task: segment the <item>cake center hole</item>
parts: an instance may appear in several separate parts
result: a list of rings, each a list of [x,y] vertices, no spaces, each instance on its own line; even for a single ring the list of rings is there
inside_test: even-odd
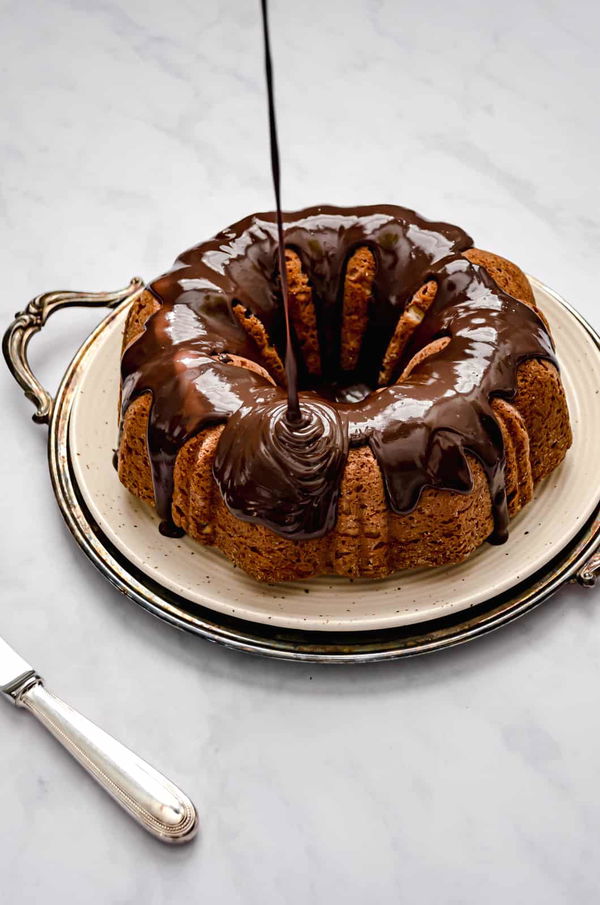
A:
[[[301,389],[313,390],[326,400],[343,403],[359,403],[374,391],[375,387],[358,379],[357,375],[341,373],[338,378],[331,380],[324,380],[304,381],[305,385]]]

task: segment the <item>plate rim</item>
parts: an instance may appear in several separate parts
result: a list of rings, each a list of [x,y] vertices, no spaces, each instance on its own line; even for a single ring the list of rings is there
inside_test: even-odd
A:
[[[114,548],[94,520],[78,490],[69,458],[69,420],[84,357],[96,340],[131,302],[131,297],[106,316],[79,348],[65,372],[56,396],[48,438],[48,458],[53,489],[62,514],[78,545],[104,576],[119,590],[153,615],[179,628],[232,648],[271,657],[319,662],[361,662],[394,659],[449,647],[488,632],[533,609],[573,576],[600,544],[600,502],[579,533],[541,570],[522,583],[478,606],[458,614],[394,629],[351,631],[328,631],[272,628],[261,623],[244,621],[190,603],[138,571],[124,554]],[[549,295],[575,318],[591,337],[600,357],[600,337],[586,319],[558,294],[534,277],[528,277],[536,287]]]

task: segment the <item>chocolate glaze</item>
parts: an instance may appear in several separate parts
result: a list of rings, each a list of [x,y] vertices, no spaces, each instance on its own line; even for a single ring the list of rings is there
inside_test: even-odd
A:
[[[181,255],[172,269],[147,287],[161,305],[122,357],[122,412],[142,393],[152,394],[148,440],[157,509],[169,530],[175,457],[186,441],[210,425],[225,422],[214,465],[214,475],[226,503],[239,518],[264,524],[279,534],[297,539],[321,536],[334,526],[340,482],[349,447],[368,443],[380,465],[391,510],[404,514],[415,507],[425,486],[469,493],[472,483],[466,452],[480,460],[489,481],[495,525],[492,541],[501,542],[508,535],[502,435],[490,404],[495,395],[509,400],[515,393],[517,365],[531,357],[554,361],[552,340],[535,311],[501,291],[484,269],[461,257],[472,241],[459,227],[427,221],[412,211],[386,204],[350,209],[322,206],[284,214],[285,245],[297,251],[313,287],[325,372],[319,393],[300,373],[302,425],[293,429],[286,421],[286,392],[263,377],[230,361],[229,354],[260,361],[259,351],[232,314],[232,305],[239,302],[261,320],[282,355],[285,350],[285,327],[279,289],[277,234],[273,212],[248,217]],[[340,296],[347,259],[358,246],[371,247],[377,264],[369,322],[355,373],[342,374],[339,365]],[[375,392],[378,368],[398,319],[414,292],[430,279],[439,284],[434,303],[411,340],[403,361],[438,337],[450,337],[445,349],[420,363],[407,379]]]

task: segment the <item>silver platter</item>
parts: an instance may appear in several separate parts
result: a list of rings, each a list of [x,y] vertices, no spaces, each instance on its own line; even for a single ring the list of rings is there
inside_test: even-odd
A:
[[[116,588],[151,613],[174,626],[237,650],[281,659],[331,663],[354,663],[394,659],[442,649],[479,637],[525,614],[547,599],[566,582],[575,581],[584,586],[592,586],[600,572],[600,504],[573,539],[543,568],[508,591],[468,610],[441,619],[380,631],[346,632],[299,631],[240,620],[199,606],[168,590],[138,570],[105,536],[84,502],[71,466],[69,444],[69,418],[85,355],[118,314],[143,288],[142,280],[134,279],[128,287],[113,293],[52,292],[35,298],[15,319],[4,336],[3,349],[9,369],[35,407],[34,422],[49,425],[48,457],[51,479],[59,507],[72,534],[89,559]],[[29,368],[26,354],[29,340],[57,310],[75,306],[115,308],[99,325],[79,349],[66,371],[55,399],[42,387]],[[591,326],[562,299],[562,304],[590,336],[600,357],[600,339]]]

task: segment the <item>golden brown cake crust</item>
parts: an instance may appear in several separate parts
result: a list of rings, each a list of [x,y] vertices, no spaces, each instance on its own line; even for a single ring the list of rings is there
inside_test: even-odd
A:
[[[498,255],[473,247],[462,254],[473,264],[482,265],[499,286],[511,295],[527,304],[531,307],[536,308],[533,292],[526,276],[517,265]]]
[[[321,364],[316,315],[310,283],[302,268],[301,260],[296,252],[292,249],[286,249],[285,253],[290,317],[299,341],[301,356],[310,375],[321,375]]]
[[[320,539],[289,540],[263,526],[238,519],[225,505],[211,471],[222,426],[207,429],[184,444],[176,460],[172,514],[174,522],[200,543],[218,547],[232,562],[259,580],[269,582],[309,578],[321,574],[382,578],[400,569],[456,563],[466,558],[489,537],[493,527],[492,510],[487,478],[477,459],[468,456],[474,487],[469,494],[425,488],[414,511],[403,515],[394,514],[389,507],[380,470],[369,447],[351,448],[342,481],[335,529]],[[564,391],[556,368],[547,361],[527,360],[518,369],[516,394],[511,401],[496,399],[492,403],[505,443],[506,490],[511,518],[532,498],[534,486],[563,460],[572,439]],[[119,449],[119,476],[125,487],[150,505],[154,499],[146,435],[151,398],[146,394],[133,401],[124,416]],[[350,368],[360,352],[361,323],[366,316],[374,261],[358,249],[346,273],[345,361]],[[287,267],[295,303],[292,307],[295,328],[311,357],[313,373],[317,373],[319,351],[312,294],[296,256],[288,255]],[[537,311],[529,282],[516,265],[488,252],[472,249],[464,255],[487,270],[501,288]],[[409,336],[408,321],[415,327],[435,297],[435,284],[426,284],[416,294],[395,333],[382,368],[382,379],[389,380],[396,369]],[[256,342],[261,363],[239,360],[235,363],[272,374],[283,385],[285,381],[284,366],[257,318],[248,316],[242,306],[235,306],[236,317]],[[146,320],[160,304],[147,290],[132,303],[124,332],[124,349],[143,331]],[[448,340],[442,337],[420,351],[404,369],[404,377],[426,356],[438,354]]]
[[[123,351],[144,331],[146,322],[152,314],[160,308],[160,304],[156,298],[146,289],[134,300],[130,309],[126,323],[123,340]]]
[[[277,384],[281,386],[286,386],[285,368],[277,350],[271,343],[264,326],[259,319],[241,304],[235,304],[233,308],[233,312],[242,328],[254,342],[257,348],[257,352],[265,368],[274,378]]]
[[[342,314],[340,364],[343,371],[350,371],[356,367],[360,352],[362,340],[369,317],[369,306],[371,301],[373,280],[375,275],[376,263],[373,253],[369,248],[361,247],[353,253],[347,263],[344,281]]]
[[[408,342],[414,331],[419,325],[436,297],[437,291],[437,284],[433,281],[429,281],[416,292],[408,306],[398,320],[394,333],[383,358],[381,370],[379,376],[379,386],[385,386],[391,381],[398,370],[403,353]],[[413,367],[417,364],[413,358]]]

